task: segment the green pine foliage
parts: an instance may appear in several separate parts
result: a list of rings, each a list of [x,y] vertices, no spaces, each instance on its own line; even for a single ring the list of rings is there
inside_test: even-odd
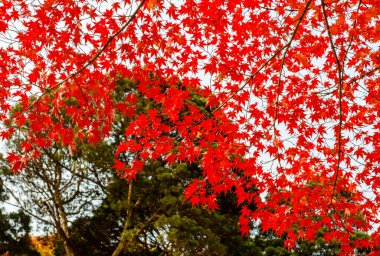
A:
[[[128,207],[127,201],[129,189],[127,182],[116,178],[108,187],[108,195],[99,209],[94,212],[94,216],[77,220],[72,227],[73,243],[80,255],[111,255],[117,244],[118,236],[123,230],[123,221],[128,216],[128,211],[132,210],[131,222],[127,233],[129,243],[123,255],[252,255],[256,247],[250,238],[241,236],[238,232],[238,212],[223,214],[219,211],[210,212],[206,209],[194,207],[189,203],[183,201],[183,188],[194,176],[199,174],[193,167],[185,164],[179,164],[170,169],[157,161],[146,166],[144,170],[133,183],[131,202],[132,209]]]

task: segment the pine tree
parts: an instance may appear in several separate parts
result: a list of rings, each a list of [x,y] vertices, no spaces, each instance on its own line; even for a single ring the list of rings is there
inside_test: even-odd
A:
[[[108,196],[94,213],[93,217],[82,218],[75,221],[72,227],[72,244],[76,244],[75,250],[77,250],[79,255],[111,255],[117,246],[118,235],[126,228],[125,234],[128,238],[121,255],[252,255],[256,247],[251,238],[240,236],[238,222],[239,211],[228,209],[213,211],[201,208],[194,207],[188,202],[183,202],[183,196],[184,186],[194,177],[200,174],[193,166],[185,164],[179,164],[171,168],[165,167],[163,163],[155,162],[144,167],[144,172],[137,176],[136,180],[130,183],[116,178],[108,187]],[[128,225],[125,225],[125,219],[129,219]]]

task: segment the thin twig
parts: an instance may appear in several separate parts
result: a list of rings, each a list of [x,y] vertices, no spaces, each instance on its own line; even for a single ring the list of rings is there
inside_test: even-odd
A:
[[[338,94],[339,100],[338,98],[339,104],[338,102],[339,107],[338,112],[339,117],[338,128],[338,154],[337,165],[334,178],[333,189],[331,198],[330,205],[332,205],[333,198],[336,191],[337,182],[339,175],[341,159],[342,151],[341,146],[342,148],[342,125],[343,121],[342,108],[343,86],[343,77],[342,79],[343,72],[342,68],[341,63],[337,54],[330,29],[324,1],[322,0],[321,2],[322,10],[324,18],[331,48],[336,61],[336,63],[338,70],[338,75],[339,83]]]

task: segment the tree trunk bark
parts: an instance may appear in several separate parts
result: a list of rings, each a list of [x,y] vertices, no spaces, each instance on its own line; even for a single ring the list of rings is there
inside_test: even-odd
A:
[[[133,187],[132,180],[129,184],[128,192],[127,205],[127,216],[124,223],[125,223],[124,226],[122,233],[121,233],[119,242],[117,246],[112,255],[113,256],[120,256],[123,252],[124,250],[127,246],[129,242],[127,235],[128,230],[130,221],[132,214],[132,207],[131,203],[132,189]]]
[[[61,234],[61,238],[63,242],[64,247],[66,256],[75,256],[75,254],[69,244],[69,240],[70,234],[69,229],[66,212],[65,211],[63,207],[62,202],[60,197],[57,193],[54,198],[55,200],[56,205],[58,212],[59,223]]]
[[[73,256],[75,255],[71,248],[66,240],[63,241],[63,242],[66,255],[67,256]]]

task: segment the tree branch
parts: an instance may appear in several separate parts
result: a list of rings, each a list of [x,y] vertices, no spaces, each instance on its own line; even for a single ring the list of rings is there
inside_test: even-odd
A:
[[[342,148],[342,126],[343,120],[342,109],[343,87],[343,73],[342,66],[336,51],[329,25],[328,18],[326,13],[326,9],[325,4],[323,0],[321,0],[321,3],[323,15],[325,22],[327,32],[331,48],[336,61],[336,63],[338,70],[338,98],[339,96],[338,103],[338,113],[339,117],[338,126],[338,155],[337,164],[333,185],[333,189],[331,197],[330,205],[332,204],[333,198],[336,191],[336,188],[339,175],[342,152],[341,146]]]
[[[311,0],[309,0],[306,5],[301,14],[294,30],[289,41],[288,42],[285,46],[285,50],[283,54],[279,76],[277,88],[277,92],[275,106],[275,113],[273,127],[274,141],[277,137],[276,132],[276,124],[278,117],[278,113],[280,96],[281,80],[282,74],[284,69],[286,56],[292,43],[293,42],[300,25],[307,12],[308,9],[311,3]],[[278,144],[279,143],[275,142],[276,150],[277,151],[276,156],[277,159],[281,169],[282,169],[282,167],[280,161],[280,157],[279,153]]]

